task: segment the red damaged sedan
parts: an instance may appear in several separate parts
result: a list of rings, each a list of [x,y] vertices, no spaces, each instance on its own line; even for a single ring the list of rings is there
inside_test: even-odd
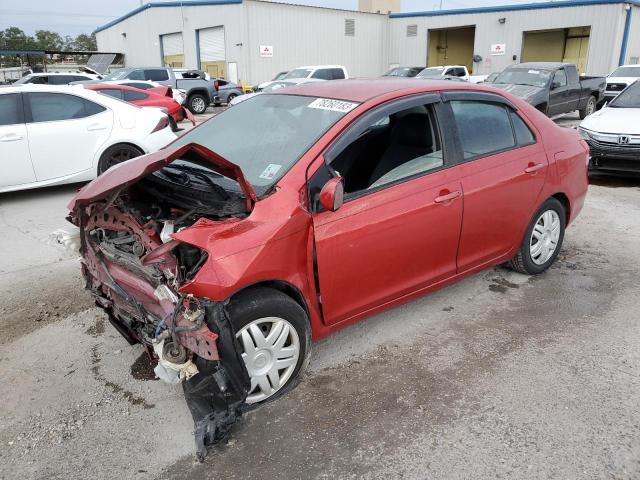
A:
[[[70,204],[70,218],[81,230],[84,277],[98,304],[106,310],[113,325],[132,343],[142,342],[158,361],[157,376],[173,383],[182,382],[195,423],[199,455],[223,436],[245,406],[271,399],[290,389],[309,358],[309,343],[356,321],[445,286],[481,270],[507,262],[517,271],[530,275],[543,273],[557,259],[566,228],[580,212],[587,192],[587,146],[575,130],[560,128],[530,105],[502,91],[476,85],[408,79],[378,79],[311,83],[257,96],[205,122],[160,151],[119,164],[82,189]]]
[[[187,118],[195,126],[195,119],[189,110],[181,105],[173,99],[172,92],[170,87],[156,87],[145,90],[123,85],[103,84],[97,84],[95,85],[84,85],[88,89],[98,91],[98,92],[141,107],[155,107],[165,109],[170,119],[172,130],[176,131],[178,129],[177,124]]]

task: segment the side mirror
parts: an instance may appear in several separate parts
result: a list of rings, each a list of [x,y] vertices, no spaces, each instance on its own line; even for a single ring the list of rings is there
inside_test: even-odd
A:
[[[339,176],[330,179],[321,190],[320,195],[320,202],[324,209],[330,211],[335,211],[342,206],[344,199],[344,185],[343,178]]]
[[[551,88],[549,89],[554,90],[560,87],[560,83],[556,81],[554,81],[553,83],[552,81]]]

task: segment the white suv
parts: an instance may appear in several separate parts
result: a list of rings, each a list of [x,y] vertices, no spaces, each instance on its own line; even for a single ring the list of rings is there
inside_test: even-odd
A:
[[[295,68],[288,72],[281,80],[296,79],[307,79],[330,80],[347,79],[349,78],[347,70],[344,66],[336,65],[318,65],[316,66],[304,66]],[[259,84],[257,90],[259,91],[272,83],[274,81],[270,81]]]

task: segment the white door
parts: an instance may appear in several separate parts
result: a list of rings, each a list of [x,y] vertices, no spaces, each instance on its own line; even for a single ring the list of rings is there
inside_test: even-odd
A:
[[[228,80],[233,83],[238,83],[238,77],[237,62],[229,62],[228,65]]]
[[[21,95],[13,92],[12,94],[0,94],[0,188],[35,182],[36,178],[31,162],[29,150],[26,126],[23,122]]]
[[[110,111],[95,103],[75,95],[56,93],[25,93],[25,105],[27,112],[27,129],[32,163],[38,182],[72,175],[92,168],[95,153],[108,138],[111,132],[113,115]]]

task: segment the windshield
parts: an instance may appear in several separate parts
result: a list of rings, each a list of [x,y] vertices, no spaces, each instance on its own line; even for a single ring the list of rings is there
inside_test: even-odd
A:
[[[279,80],[284,78],[289,73],[285,71],[277,74],[273,79],[274,80]]]
[[[129,71],[126,69],[118,69],[105,76],[103,80],[118,80],[125,79]]]
[[[444,71],[444,67],[430,67],[432,68],[427,68],[423,70],[415,76],[422,78],[427,78],[438,77],[442,76],[442,72]]]
[[[350,102],[302,96],[259,94],[249,101],[243,102],[214,117],[181,137],[171,145],[176,146],[192,143],[199,143],[240,167],[247,181],[252,185],[258,196],[264,195],[332,125],[359,104]]]
[[[421,70],[420,68],[412,67],[399,67],[390,70],[382,76],[406,77],[412,77],[417,75]]]
[[[288,78],[306,78],[312,73],[312,69],[295,69],[286,74],[283,78],[287,79]]]
[[[624,90],[608,104],[609,107],[618,108],[640,108],[640,82],[636,81]]]
[[[620,67],[613,71],[608,77],[640,77],[640,66],[628,66],[626,67]]]
[[[295,83],[282,81],[278,81],[269,85],[262,90],[264,92],[270,92],[284,88],[293,85],[297,84]]]
[[[550,79],[552,72],[545,70],[521,68],[515,68],[506,70],[499,74],[493,82],[495,84],[505,84],[526,85],[540,87],[545,87]]]

